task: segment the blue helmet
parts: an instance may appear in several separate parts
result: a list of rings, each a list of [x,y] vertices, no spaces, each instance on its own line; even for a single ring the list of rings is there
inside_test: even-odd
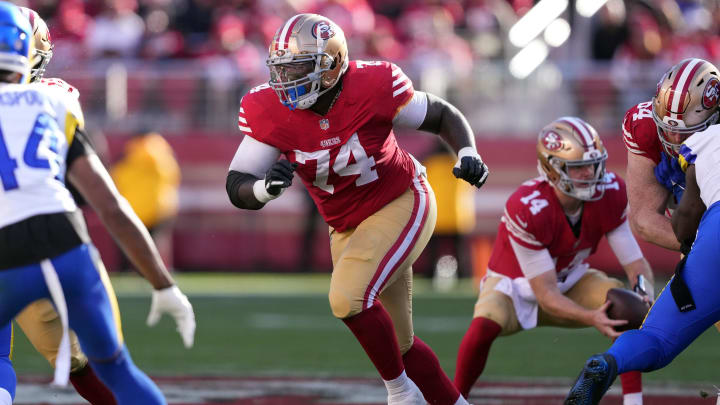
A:
[[[33,36],[29,20],[23,16],[19,8],[12,4],[5,1],[0,1],[0,70],[20,73],[22,76],[21,82],[24,83],[29,79],[30,67],[30,63],[29,58],[32,47]]]

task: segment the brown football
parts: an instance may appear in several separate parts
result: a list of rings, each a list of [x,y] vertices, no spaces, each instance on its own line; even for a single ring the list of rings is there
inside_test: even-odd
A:
[[[632,329],[636,329],[640,327],[650,307],[645,303],[640,295],[630,290],[619,288],[613,288],[607,291],[607,298],[611,303],[606,313],[610,319],[616,319],[628,320],[627,324],[615,327],[616,331],[623,331]]]

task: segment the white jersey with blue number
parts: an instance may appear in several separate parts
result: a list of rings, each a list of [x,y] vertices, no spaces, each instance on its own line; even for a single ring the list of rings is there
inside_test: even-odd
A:
[[[708,209],[714,203],[720,200],[720,125],[715,125],[702,132],[698,132],[689,137],[682,145],[679,158],[682,166],[685,167],[689,164],[695,164],[695,168],[696,180],[700,190],[700,195],[703,202]]]
[[[2,84],[0,88],[0,228],[37,215],[72,211],[78,208],[65,185],[66,156],[76,128],[83,125],[83,117],[77,98],[68,96],[67,93],[42,84]]]

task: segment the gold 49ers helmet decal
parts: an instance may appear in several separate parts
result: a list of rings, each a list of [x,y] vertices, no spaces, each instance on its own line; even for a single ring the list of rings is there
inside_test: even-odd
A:
[[[269,56],[266,63],[270,69],[271,76],[269,84],[277,94],[282,104],[292,109],[296,108],[305,109],[311,107],[319,97],[337,84],[342,74],[346,71],[349,61],[346,40],[342,29],[328,18],[315,14],[298,14],[285,22],[277,31],[269,47]]]
[[[702,59],[694,58],[684,60],[674,66],[665,73],[658,84],[652,107],[653,118],[657,126],[658,135],[666,153],[676,157],[683,140],[696,132],[701,131],[718,122],[718,102],[720,98],[720,79],[717,68],[712,64]],[[683,135],[680,142],[674,142],[667,137],[668,133],[679,134]]]
[[[603,181],[605,173],[605,162],[607,158],[607,153],[595,129],[582,119],[575,117],[561,117],[543,128],[539,133],[536,147],[538,159],[538,171],[555,187],[565,194],[581,200],[590,201],[601,199],[604,193],[604,188],[599,186]],[[592,166],[592,177],[580,179],[571,178],[568,169],[575,167],[583,167]]]

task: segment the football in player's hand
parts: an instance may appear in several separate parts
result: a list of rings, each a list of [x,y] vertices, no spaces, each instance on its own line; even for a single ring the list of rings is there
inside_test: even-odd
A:
[[[632,329],[636,329],[640,327],[649,309],[649,307],[640,295],[630,290],[619,288],[613,288],[607,291],[607,300],[612,302],[607,311],[607,314],[610,319],[621,320],[628,320],[627,324],[621,325],[614,328],[618,331],[623,331]]]

